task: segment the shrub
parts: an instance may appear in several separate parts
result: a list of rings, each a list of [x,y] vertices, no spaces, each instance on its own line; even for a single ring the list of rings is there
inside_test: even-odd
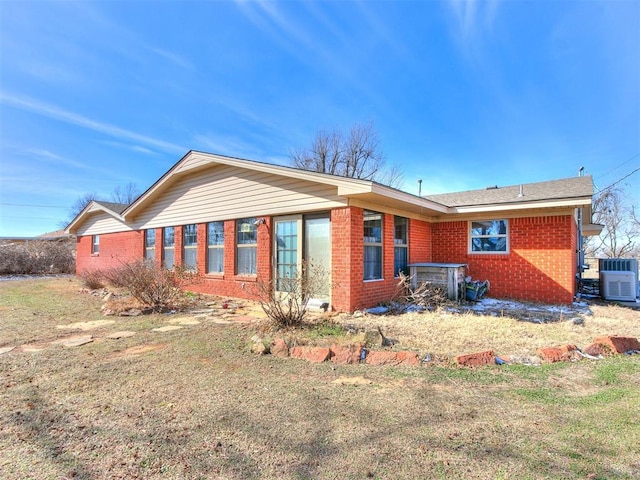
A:
[[[111,270],[105,274],[112,284],[126,288],[133,297],[155,312],[173,309],[180,309],[187,303],[188,299],[182,288],[186,286],[197,282],[199,278],[196,272],[176,265],[173,270],[167,270],[148,262],[142,260],[130,263],[126,263],[119,267]]]
[[[295,327],[302,324],[306,315],[309,300],[326,286],[328,278],[328,273],[325,268],[304,261],[300,268],[291,275],[269,280],[260,280],[256,283],[257,295],[260,305],[268,317],[278,328]]]
[[[0,274],[28,274],[73,273],[75,269],[75,243],[68,241],[54,241],[35,240],[22,243],[5,242],[0,244]]]
[[[106,281],[105,276],[103,272],[99,270],[86,270],[79,275],[82,281],[83,285],[87,288],[91,290],[95,290],[100,289],[105,287]]]

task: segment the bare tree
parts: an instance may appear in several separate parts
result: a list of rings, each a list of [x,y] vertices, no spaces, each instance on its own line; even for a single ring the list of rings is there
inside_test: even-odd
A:
[[[132,182],[130,182],[122,186],[116,186],[111,194],[111,201],[117,203],[126,204],[128,205],[134,202],[140,195],[140,191],[136,184]]]
[[[636,243],[640,237],[640,225],[636,216],[634,207],[624,189],[616,187],[606,189],[598,193],[594,199],[593,208],[593,222],[604,226],[601,234],[597,237],[591,237],[587,240],[586,249],[586,255],[610,258],[621,258],[633,256],[639,254],[640,246]]]
[[[109,201],[129,205],[140,195],[139,190],[135,183],[130,182],[125,185],[115,187],[108,200],[93,192],[84,194],[77,198],[68,210],[67,217],[59,222],[59,226],[62,228],[66,227],[91,201]]]
[[[299,149],[291,154],[292,163],[297,168],[347,177],[375,181],[394,187],[400,187],[403,182],[402,175],[397,166],[387,167],[380,147],[377,133],[372,123],[353,125],[347,134],[338,130],[327,131],[321,130],[316,134],[309,148]]]

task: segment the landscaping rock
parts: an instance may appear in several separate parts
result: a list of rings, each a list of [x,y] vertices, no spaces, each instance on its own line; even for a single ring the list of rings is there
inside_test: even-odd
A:
[[[90,335],[84,335],[82,336],[78,336],[68,337],[56,340],[51,342],[51,344],[56,345],[61,345],[68,348],[80,346],[84,345],[88,343],[93,342],[93,337]]]
[[[252,352],[256,354],[261,355],[269,353],[269,350],[265,344],[261,341],[254,343],[252,347]]]
[[[495,364],[495,354],[493,350],[489,350],[487,351],[480,352],[469,354],[459,355],[454,357],[454,361],[460,366],[475,367],[480,366],[491,365]]]
[[[165,332],[172,331],[180,329],[184,328],[183,327],[178,325],[167,325],[169,326],[160,327],[152,329],[152,331],[159,332]]]
[[[133,331],[118,331],[110,334],[106,336],[106,338],[111,339],[117,339],[126,338],[134,336],[137,333]]]
[[[277,338],[272,342],[270,350],[271,354],[277,357],[285,358],[289,356],[289,348],[287,344],[283,338]]]
[[[552,363],[563,361],[569,361],[576,358],[571,354],[579,349],[574,345],[563,345],[565,346],[553,347],[549,347],[541,348],[537,350],[538,355],[542,358],[542,360],[547,362]]]
[[[345,346],[335,345],[331,347],[331,354],[332,352],[331,361],[335,364],[342,365],[351,364],[355,364],[359,363],[362,346],[359,344]]]
[[[299,346],[291,348],[289,353],[292,358],[296,358],[303,359],[310,362],[315,363],[321,363],[329,359],[331,355],[331,351],[329,348],[319,347]]]
[[[615,353],[610,346],[599,343],[594,343],[583,349],[583,353],[592,356],[596,357],[600,355],[604,356],[611,355]]]
[[[632,337],[614,336],[603,336],[595,339],[594,343],[598,343],[607,346],[611,348],[611,350],[617,353],[623,353],[632,350],[640,350],[640,343],[637,338]]]
[[[419,358],[417,353],[413,352],[370,351],[365,360],[366,364],[373,365],[400,365],[415,366],[419,365]]]
[[[365,332],[365,340],[364,338],[365,345],[372,347],[373,346],[380,346],[382,343],[382,336],[378,330],[370,330]]]
[[[11,346],[9,347],[4,347],[0,348],[0,355],[8,353],[15,349],[15,346]]]
[[[125,310],[118,315],[123,316],[138,316],[142,315],[142,311],[139,309],[134,309],[136,308],[133,309]]]

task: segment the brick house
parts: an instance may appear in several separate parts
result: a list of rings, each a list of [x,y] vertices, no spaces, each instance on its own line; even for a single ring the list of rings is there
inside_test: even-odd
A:
[[[145,258],[169,268],[180,263],[197,270],[203,278],[192,290],[226,296],[251,299],[257,279],[276,279],[294,271],[303,260],[322,267],[330,276],[325,288],[314,301],[329,302],[333,310],[350,311],[390,299],[395,289],[398,272],[417,262],[454,262],[466,265],[466,273],[476,279],[491,280],[491,296],[552,303],[571,303],[576,290],[579,236],[599,233],[597,226],[590,224],[593,189],[591,176],[420,197],[373,182],[191,151],[130,205],[93,201],[67,226],[66,231],[77,236],[77,274],[87,270],[117,266],[124,262]]]

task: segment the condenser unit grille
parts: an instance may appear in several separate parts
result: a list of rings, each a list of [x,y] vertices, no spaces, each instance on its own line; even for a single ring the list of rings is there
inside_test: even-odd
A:
[[[603,297],[608,300],[631,301],[635,301],[636,295],[636,278],[634,273],[630,272],[606,271],[600,271],[600,283]]]
[[[639,272],[638,259],[634,258],[607,258],[603,259],[599,259],[599,272],[629,272],[634,274],[635,282],[630,285],[632,291],[632,295],[634,299],[640,295],[640,285],[638,284]],[[601,290],[603,290],[603,286],[602,275],[601,276]]]

